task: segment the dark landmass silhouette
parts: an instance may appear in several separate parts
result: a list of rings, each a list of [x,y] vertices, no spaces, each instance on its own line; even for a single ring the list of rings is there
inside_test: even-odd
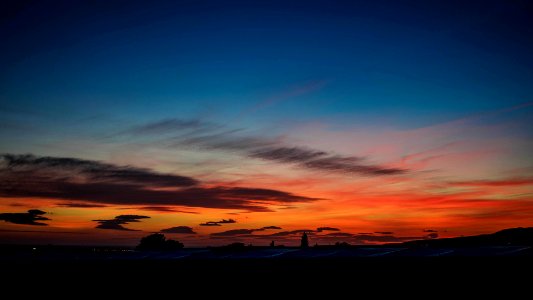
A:
[[[153,234],[143,238],[137,250],[130,247],[107,247],[0,245],[0,279],[4,286],[20,283],[23,277],[25,285],[44,284],[52,286],[58,282],[81,290],[86,288],[88,283],[97,280],[98,284],[110,289],[126,286],[136,289],[151,286],[164,287],[201,285],[210,287],[216,285],[222,288],[281,286],[304,282],[327,287],[329,291],[363,288],[396,286],[397,288],[416,285],[416,290],[425,286],[434,289],[457,290],[472,289],[476,291],[476,295],[490,287],[491,293],[499,287],[511,298],[512,293],[529,286],[529,273],[533,265],[533,228],[515,228],[500,231],[492,234],[435,240],[422,240],[395,244],[354,246],[344,242],[323,246],[317,245],[304,248],[272,245],[256,246],[234,243],[222,247],[186,248],[177,241],[170,242],[161,234]],[[128,285],[116,285],[123,281]]]
[[[103,253],[110,258],[117,257],[135,260],[138,257],[136,253],[145,251],[152,252],[152,257],[157,258],[159,252],[169,252],[180,251],[176,257],[213,258],[225,258],[229,255],[234,258],[240,258],[241,254],[246,253],[245,257],[288,257],[293,258],[348,257],[390,257],[403,256],[408,253],[412,256],[477,256],[533,256],[533,227],[525,228],[520,227],[502,230],[495,233],[473,236],[410,241],[399,243],[364,245],[352,245],[344,241],[339,241],[334,244],[324,245],[315,244],[311,247],[307,234],[303,232],[300,246],[286,246],[278,243],[273,239],[268,245],[260,246],[236,242],[221,246],[213,246],[201,248],[187,247],[181,242],[166,238],[163,233],[154,233],[142,238],[137,247],[101,246],[70,246],[48,245],[0,245],[0,261],[4,260],[12,254],[19,254],[18,259],[24,259],[24,253],[31,253],[33,259],[42,254],[45,261],[48,254],[55,252],[65,254],[72,253],[94,255],[98,256]],[[70,256],[66,255],[61,257],[67,260]],[[151,256],[141,255],[139,257],[148,258]],[[173,258],[168,253],[164,257]],[[225,257],[217,257],[222,253]]]
[[[426,240],[422,240],[410,241],[402,243],[403,246],[412,247],[475,247],[498,246],[533,246],[533,227],[525,228],[520,227],[518,228],[505,229],[492,234],[487,234],[472,236],[449,238],[445,238]]]

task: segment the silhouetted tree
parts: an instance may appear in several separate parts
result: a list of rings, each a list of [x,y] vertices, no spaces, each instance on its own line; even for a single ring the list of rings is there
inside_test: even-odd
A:
[[[178,241],[171,239],[167,239],[165,243],[165,249],[169,251],[181,249],[184,247],[184,244]]]
[[[303,248],[308,248],[309,246],[308,236],[307,235],[305,231],[302,235],[301,242],[301,243],[300,247]]]
[[[180,242],[175,240],[169,239],[167,240],[164,235],[159,233],[155,233],[142,238],[139,245],[135,248],[140,251],[172,251],[181,249],[185,246]]]
[[[275,243],[276,242],[272,241],[271,240],[270,247],[275,247]]]

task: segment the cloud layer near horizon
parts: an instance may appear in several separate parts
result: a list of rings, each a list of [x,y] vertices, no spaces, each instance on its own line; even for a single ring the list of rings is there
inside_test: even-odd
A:
[[[422,236],[398,237],[388,233],[385,235],[361,234],[354,234],[346,232],[341,232],[339,228],[325,227],[320,227],[315,230],[307,229],[299,229],[287,231],[281,231],[265,234],[257,234],[255,233],[265,231],[265,229],[281,229],[280,227],[272,226],[255,229],[236,229],[213,233],[209,236],[213,239],[230,238],[234,238],[238,240],[242,239],[265,240],[273,240],[277,242],[299,241],[304,231],[314,242],[327,243],[342,241],[354,244],[358,244],[395,243],[427,238],[434,238],[427,236]],[[323,233],[326,231],[334,231],[330,233]]]
[[[253,233],[254,232],[260,232],[260,231],[281,229],[280,227],[274,226],[265,226],[265,227],[254,229],[237,229],[229,230],[221,232],[213,233],[212,232],[211,237],[227,237],[245,235],[249,235]]]
[[[40,157],[32,155],[19,155],[5,154],[0,156],[0,197],[30,197],[89,202],[104,204],[127,205],[160,205],[231,209],[242,209],[252,211],[269,211],[268,204],[276,204],[313,201],[318,199],[297,195],[279,190],[258,188],[218,186],[212,187],[203,187],[199,181],[191,177],[169,174],[163,174],[151,170],[111,164],[95,161],[72,158]]]

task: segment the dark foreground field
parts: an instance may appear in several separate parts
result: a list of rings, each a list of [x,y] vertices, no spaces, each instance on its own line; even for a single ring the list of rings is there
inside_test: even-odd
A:
[[[116,251],[91,253],[82,251],[31,253],[4,253],[0,262],[2,269],[2,282],[6,288],[22,283],[26,286],[63,286],[91,293],[100,290],[123,290],[128,293],[139,290],[195,289],[196,293],[223,291],[239,292],[243,289],[252,288],[263,293],[281,290],[302,288],[309,292],[324,290],[332,292],[345,291],[354,294],[370,291],[374,293],[401,294],[430,290],[434,293],[469,292],[488,294],[503,293],[508,297],[530,291],[533,266],[531,248],[498,247],[483,249],[418,249],[384,248],[328,249],[271,249],[265,248],[242,251],[221,251],[205,249],[192,249],[169,253],[151,253]]]

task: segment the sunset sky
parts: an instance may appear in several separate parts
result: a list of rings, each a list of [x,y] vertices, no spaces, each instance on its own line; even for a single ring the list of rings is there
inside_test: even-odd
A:
[[[158,231],[189,246],[221,245],[233,242],[296,245],[303,230],[309,232],[310,244],[328,244],[343,241],[357,245],[490,233],[509,227],[533,227],[533,5],[528,1],[123,1],[2,1],[0,13],[0,244],[135,245],[142,236]]]

